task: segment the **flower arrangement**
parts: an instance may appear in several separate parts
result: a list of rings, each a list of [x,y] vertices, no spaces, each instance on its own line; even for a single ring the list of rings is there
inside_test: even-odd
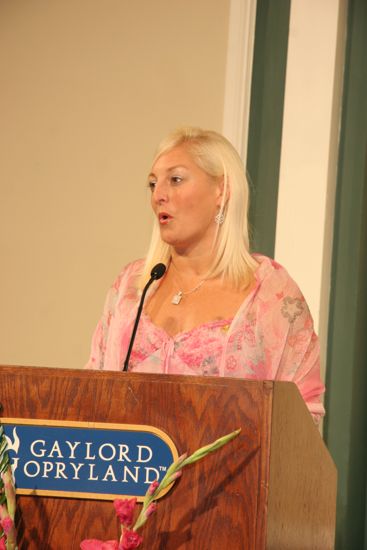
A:
[[[2,425],[0,423],[0,550],[17,550],[16,539],[16,531],[14,521],[16,505],[15,488],[9,458],[7,451],[7,443]]]
[[[195,462],[203,458],[208,454],[220,448],[233,439],[242,431],[239,429],[231,433],[218,439],[212,443],[201,448],[188,457],[186,453],[178,458],[168,469],[164,477],[161,482],[155,481],[149,487],[144,498],[142,508],[134,524],[134,514],[137,498],[123,499],[118,499],[114,501],[114,508],[121,525],[121,536],[119,541],[114,540],[104,541],[93,539],[84,540],[80,545],[81,550],[130,550],[138,548],[143,541],[143,538],[138,532],[152,514],[156,511],[157,507],[155,500],[158,499],[162,491],[171,484],[175,482],[182,474],[182,469],[186,466]]]

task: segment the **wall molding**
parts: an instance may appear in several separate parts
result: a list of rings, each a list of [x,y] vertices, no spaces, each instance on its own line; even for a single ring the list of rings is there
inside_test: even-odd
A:
[[[246,165],[251,88],[251,83],[256,15],[257,0],[230,0],[230,10],[228,40],[223,117],[223,133],[236,148]]]

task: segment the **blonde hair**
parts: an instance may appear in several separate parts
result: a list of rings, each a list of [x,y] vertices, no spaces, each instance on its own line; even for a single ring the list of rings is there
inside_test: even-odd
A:
[[[215,241],[215,251],[213,264],[208,277],[214,277],[221,276],[228,280],[235,288],[244,288],[250,283],[257,263],[252,257],[249,251],[248,218],[249,190],[245,171],[241,159],[232,144],[223,136],[217,132],[204,130],[194,127],[182,127],[170,134],[160,143],[153,161],[153,165],[161,155],[167,153],[177,146],[184,145],[196,164],[209,175],[215,178],[223,178],[224,184],[222,202],[219,212],[224,214],[224,221],[222,225],[218,225]],[[152,267],[157,263],[161,262],[168,266],[171,256],[171,247],[161,239],[158,222],[155,220],[150,244],[141,278],[139,282],[139,287],[143,286],[149,278]]]

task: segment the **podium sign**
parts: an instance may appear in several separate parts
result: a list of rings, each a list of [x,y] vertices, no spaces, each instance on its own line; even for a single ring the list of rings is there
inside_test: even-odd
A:
[[[153,481],[162,479],[171,463],[179,457],[171,439],[162,431],[150,426],[126,425],[79,422],[36,421],[4,418],[2,422],[7,440],[9,455],[16,484],[17,494],[24,494],[103,499],[111,500],[123,497],[135,497],[142,500],[149,486]]]

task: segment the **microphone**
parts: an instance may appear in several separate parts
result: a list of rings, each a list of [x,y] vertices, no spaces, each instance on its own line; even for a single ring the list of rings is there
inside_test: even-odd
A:
[[[148,288],[153,280],[157,280],[161,278],[164,274],[166,270],[166,266],[162,263],[157,263],[153,268],[151,272],[151,280],[147,283],[146,288]]]
[[[125,373],[128,369],[128,365],[132,349],[136,334],[137,329],[141,315],[146,294],[150,286],[155,280],[159,280],[164,274],[166,270],[166,266],[162,263],[157,263],[151,271],[151,276],[148,282],[145,286],[143,290],[138,309],[128,349],[124,364],[123,371]]]

